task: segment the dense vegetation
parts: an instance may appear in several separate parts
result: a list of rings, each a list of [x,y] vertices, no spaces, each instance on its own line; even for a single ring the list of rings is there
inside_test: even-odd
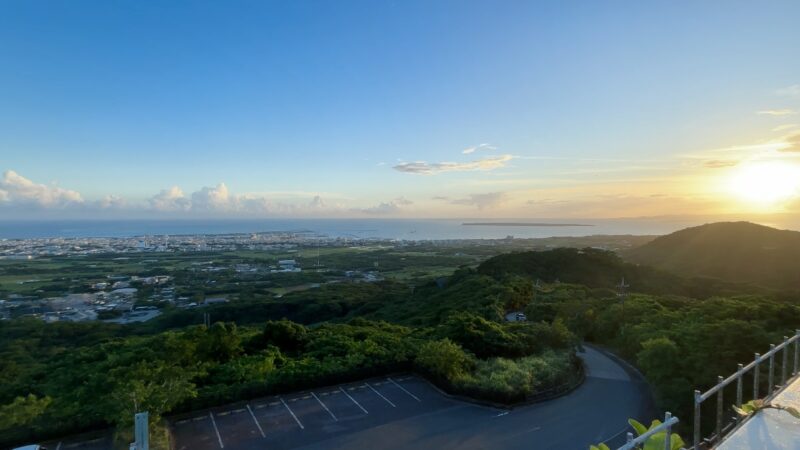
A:
[[[743,285],[706,277],[684,277],[649,267],[626,262],[615,253],[597,249],[561,248],[542,252],[520,252],[504,254],[490,259],[478,266],[479,272],[501,279],[511,274],[521,275],[548,283],[557,282],[579,284],[599,288],[615,289],[623,278],[640,292],[656,294],[674,294],[702,298],[714,295],[731,294],[746,292],[761,292],[765,290],[758,286]]]
[[[130,430],[134,410],[146,409],[154,417],[253,397],[343,382],[398,371],[417,370],[453,393],[500,402],[515,402],[576,380],[578,368],[573,351],[575,337],[560,320],[510,324],[503,322],[503,311],[525,305],[531,296],[531,283],[520,278],[506,284],[463,268],[445,283],[431,282],[411,292],[407,285],[395,282],[335,284],[308,291],[290,293],[281,301],[239,301],[202,309],[211,313],[215,323],[210,328],[200,325],[199,311],[172,311],[151,322],[135,326],[60,323],[46,324],[31,318],[0,323],[0,405],[0,443],[14,443],[50,435],[117,425],[121,431]],[[122,433],[120,443],[129,438]]]
[[[800,232],[776,229],[747,222],[723,222],[689,228],[658,238],[647,244],[627,252],[626,257],[632,261],[670,271],[681,275],[710,277],[731,282],[752,284],[781,289],[800,290],[800,267],[797,256],[800,252]]]
[[[376,283],[336,282],[308,290],[288,292],[279,299],[242,291],[236,301],[195,310],[166,309],[162,316],[144,324],[123,326],[99,323],[45,323],[27,318],[0,323],[0,446],[52,435],[117,425],[121,433],[130,429],[133,410],[146,409],[155,417],[257,396],[338,383],[390,372],[415,370],[451,392],[494,401],[515,402],[574,381],[578,372],[573,349],[579,338],[610,348],[638,367],[654,387],[659,406],[683,417],[691,417],[692,390],[710,387],[719,375],[725,375],[800,326],[800,308],[791,291],[707,278],[690,278],[625,262],[613,253],[595,249],[558,249],[549,251],[508,253],[487,260],[476,267],[454,268],[448,277],[434,276],[411,283],[405,278],[392,278]],[[505,313],[524,310],[530,322],[505,323]],[[615,289],[622,276],[630,286],[630,293],[622,303]],[[204,311],[212,314],[211,328],[200,325]]]
[[[717,376],[735,372],[737,364],[751,361],[754,353],[767,351],[770,343],[779,343],[784,335],[791,335],[800,325],[800,302],[790,293],[745,286],[736,295],[734,285],[716,282],[728,295],[701,295],[707,290],[693,279],[676,283],[676,290],[694,294],[675,295],[668,290],[669,284],[658,280],[674,280],[674,276],[622,262],[616,255],[590,250],[557,249],[553,251],[504,255],[490,260],[478,268],[478,272],[489,273],[501,280],[510,273],[524,274],[550,282],[557,278],[583,284],[552,283],[536,290],[525,310],[528,316],[551,322],[561,320],[574,332],[586,340],[612,349],[639,368],[653,386],[659,406],[681,417],[692,417],[692,393],[695,388],[703,390],[716,383]],[[632,292],[623,303],[612,288],[611,282],[620,274],[624,274]],[[760,378],[765,383],[766,375]]]

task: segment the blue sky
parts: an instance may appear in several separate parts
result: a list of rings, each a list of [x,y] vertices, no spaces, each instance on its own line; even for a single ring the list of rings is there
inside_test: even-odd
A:
[[[765,163],[780,166],[773,174],[792,177],[799,157],[800,79],[798,2],[582,2],[370,1],[216,2],[52,1],[8,0],[0,3],[0,167],[0,213],[4,218],[181,215],[476,217],[580,217],[769,212],[795,212],[800,185],[771,187],[787,191],[762,202],[738,188],[753,180],[748,167]]]

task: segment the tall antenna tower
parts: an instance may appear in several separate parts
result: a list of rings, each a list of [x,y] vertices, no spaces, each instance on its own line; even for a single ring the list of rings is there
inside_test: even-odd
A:
[[[630,285],[626,283],[624,278],[623,276],[620,282],[616,287],[617,287],[617,295],[621,300],[624,305],[624,300],[627,295],[627,288],[631,286]]]
[[[617,295],[619,298],[622,306],[621,319],[621,323],[622,325],[620,329],[622,335],[624,335],[625,315],[625,299],[628,294],[627,290],[630,286],[628,283],[627,285],[623,276],[621,280],[617,287]]]

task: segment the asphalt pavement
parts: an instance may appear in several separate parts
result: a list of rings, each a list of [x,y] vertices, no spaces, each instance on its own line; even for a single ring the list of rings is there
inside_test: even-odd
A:
[[[336,449],[534,449],[585,450],[592,444],[611,440],[611,444],[619,444],[628,428],[627,420],[632,417],[644,422],[652,419],[652,402],[645,384],[629,366],[591,347],[587,347],[581,355],[587,370],[586,381],[571,393],[553,400],[509,410],[493,408],[460,401],[443,395],[426,381],[413,375],[382,378],[273,397],[222,407],[172,420],[171,426],[177,450]]]

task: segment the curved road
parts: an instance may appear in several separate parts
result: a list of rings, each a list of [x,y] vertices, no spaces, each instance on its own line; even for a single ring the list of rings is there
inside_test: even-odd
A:
[[[636,373],[625,364],[588,346],[582,356],[587,370],[587,380],[571,393],[549,401],[508,410],[482,406],[445,397],[425,381],[415,376],[386,377],[267,398],[196,412],[170,420],[176,450],[345,449],[349,450],[370,449],[529,449],[587,450],[589,445],[615,438],[609,445],[621,443],[630,417],[649,422],[651,407],[649,391]]]
[[[623,442],[628,418],[634,417],[645,423],[652,418],[651,396],[639,375],[625,364],[591,347],[581,354],[587,370],[587,380],[571,393],[549,401],[508,410],[486,407],[445,397],[425,381],[414,375],[380,378],[218,407],[173,418],[170,422],[176,450],[236,450],[343,449],[352,450],[393,449],[437,450],[444,449],[532,449],[587,450],[589,445],[605,441],[613,448]],[[78,437],[50,443],[49,448],[76,450],[107,450],[110,446],[107,435],[96,438]]]
[[[452,407],[394,422],[300,447],[306,449],[368,449],[372,448],[393,449],[533,449],[586,450],[591,445],[614,438],[608,445],[623,443],[628,418],[636,418],[643,422],[652,420],[652,401],[647,386],[633,370],[595,349],[587,346],[581,355],[587,370],[587,380],[571,393],[553,400],[511,410],[505,413],[455,401]]]

